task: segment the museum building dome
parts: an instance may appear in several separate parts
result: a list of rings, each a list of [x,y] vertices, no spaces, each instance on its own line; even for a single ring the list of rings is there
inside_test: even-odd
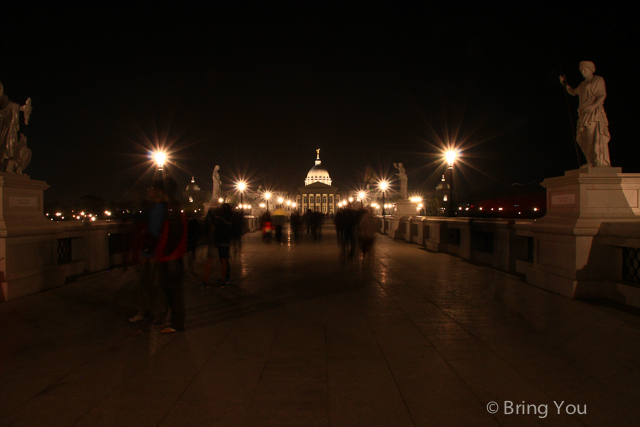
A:
[[[331,185],[332,181],[328,172],[321,164],[321,160],[319,158],[319,148],[317,151],[317,158],[313,167],[309,171],[305,180],[305,186],[311,184],[315,182],[320,182],[327,185]]]
[[[199,186],[195,183],[195,180],[193,176],[192,177],[191,182],[187,185],[186,190],[187,191],[200,191],[200,190]]]

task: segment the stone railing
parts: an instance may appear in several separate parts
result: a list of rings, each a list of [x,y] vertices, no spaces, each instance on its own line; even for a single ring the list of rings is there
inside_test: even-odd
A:
[[[539,247],[540,243],[535,232],[535,220],[482,219],[466,218],[419,217],[407,217],[395,218],[387,216],[383,232],[381,217],[377,217],[379,231],[395,239],[400,239],[423,246],[430,251],[447,253],[469,260],[482,263],[501,270],[526,276],[529,283],[529,276],[534,273],[538,262],[547,262],[536,257],[537,251],[541,251],[545,258],[552,256],[546,248]],[[586,295],[567,295],[565,296],[599,297],[606,298],[634,306],[640,307],[640,223],[630,222],[602,223],[600,231],[594,238],[592,247],[597,249],[598,259],[589,260],[590,268],[594,268],[598,276],[596,286]],[[556,254],[557,258],[565,254]]]
[[[21,229],[6,236],[0,236],[1,249],[0,254],[0,300],[8,300],[35,293],[62,285],[78,275],[95,273],[117,266],[126,265],[131,258],[132,224],[118,221],[62,222],[47,221],[40,217],[36,227]],[[258,229],[258,217],[248,216],[245,219],[245,232],[252,232]]]
[[[532,234],[526,231],[528,226],[534,220],[516,220],[431,217],[404,217],[400,218],[386,217],[384,233],[390,237],[407,241],[423,246],[429,251],[450,253],[461,258],[484,263],[505,271],[523,274],[532,266],[533,261]],[[380,231],[382,232],[382,218],[378,217]]]
[[[131,256],[130,250],[132,241],[132,224],[118,221],[92,221],[81,223],[67,222],[59,223],[63,231],[56,235],[57,245],[57,264],[65,279],[80,274],[101,271],[116,266],[126,264]],[[258,218],[248,215],[245,219],[245,232],[252,232],[258,229]]]

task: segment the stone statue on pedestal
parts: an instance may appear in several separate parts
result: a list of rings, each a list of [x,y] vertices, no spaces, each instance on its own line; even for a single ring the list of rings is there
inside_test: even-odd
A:
[[[584,79],[576,89],[566,84],[564,76],[560,76],[560,82],[565,85],[567,92],[573,96],[579,95],[578,119],[576,139],[587,160],[587,165],[594,167],[611,166],[609,155],[608,144],[610,137],[607,118],[603,105],[606,95],[606,89],[604,79],[600,76],[594,75],[595,69],[594,63],[590,61],[582,61],[579,65],[579,69]]]
[[[30,115],[32,110],[31,99],[27,99],[25,105],[21,106],[9,100],[4,92],[2,83],[0,83],[0,171],[21,174],[31,160],[31,151],[27,146],[27,139],[23,134],[19,134],[19,114],[22,110],[24,117],[25,125],[28,125]]]
[[[398,168],[398,174],[400,182],[401,193],[401,197],[403,200],[408,198],[407,181],[407,177],[405,168],[404,168],[402,163],[393,163],[393,165],[397,170]]]
[[[220,198],[221,194],[221,181],[220,177],[219,172],[218,172],[220,168],[217,164],[214,169],[212,177],[213,181],[213,186],[212,197],[210,203],[218,203],[218,199]]]

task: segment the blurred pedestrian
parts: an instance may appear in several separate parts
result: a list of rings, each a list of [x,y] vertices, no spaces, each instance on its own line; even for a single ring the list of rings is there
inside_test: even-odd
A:
[[[294,240],[297,244],[299,241],[300,236],[299,235],[302,224],[302,218],[299,212],[296,210],[291,214],[290,219],[290,228],[294,235]]]
[[[188,266],[191,272],[195,272],[195,268],[196,254],[197,244],[200,237],[200,226],[195,214],[189,214],[189,218],[187,224],[187,260]]]
[[[364,210],[358,222],[358,233],[360,246],[363,260],[365,261],[369,261],[373,258],[374,252],[375,231],[376,227],[375,220],[371,208]]]
[[[242,239],[244,232],[244,209],[238,209],[232,212],[231,231],[231,244],[234,256],[238,257],[242,250]]]
[[[272,234],[272,220],[271,215],[269,211],[265,211],[260,218],[260,225],[262,232],[263,242],[270,243]]]
[[[159,264],[160,280],[166,299],[170,314],[167,324],[160,332],[164,334],[184,331],[185,316],[184,279],[184,257],[186,252],[188,236],[188,230],[186,214],[182,211],[182,207],[177,198],[178,190],[177,182],[171,177],[164,178],[166,193],[167,207],[162,233],[159,240],[157,250],[157,260]]]
[[[275,230],[275,238],[278,243],[282,243],[282,231],[285,223],[285,219],[286,219],[284,210],[280,206],[273,212],[273,222]]]

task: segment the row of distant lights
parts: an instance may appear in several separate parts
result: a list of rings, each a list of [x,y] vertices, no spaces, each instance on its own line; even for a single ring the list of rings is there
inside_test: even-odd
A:
[[[85,214],[85,212],[82,212],[78,215],[72,215],[72,218],[79,220],[81,220],[88,217],[91,221],[95,221],[97,220],[97,216],[92,214]],[[65,219],[65,218],[61,212],[57,212],[56,211],[55,216],[63,220]],[[109,211],[105,211],[104,213],[106,216],[110,216],[113,214]],[[50,220],[54,221],[54,218],[50,218]],[[49,216],[48,212],[45,216]]]
[[[536,207],[534,207],[533,210],[534,212],[538,212],[536,211],[540,210]],[[501,211],[503,211],[503,209],[504,208],[500,207],[496,210]],[[479,207],[478,209],[479,211],[483,211],[483,207]],[[469,209],[469,207],[466,207],[465,210],[468,211]],[[492,211],[494,211],[494,208],[489,209]],[[462,207],[459,207],[459,210],[462,210]],[[518,214],[521,214],[521,212],[518,212]]]

